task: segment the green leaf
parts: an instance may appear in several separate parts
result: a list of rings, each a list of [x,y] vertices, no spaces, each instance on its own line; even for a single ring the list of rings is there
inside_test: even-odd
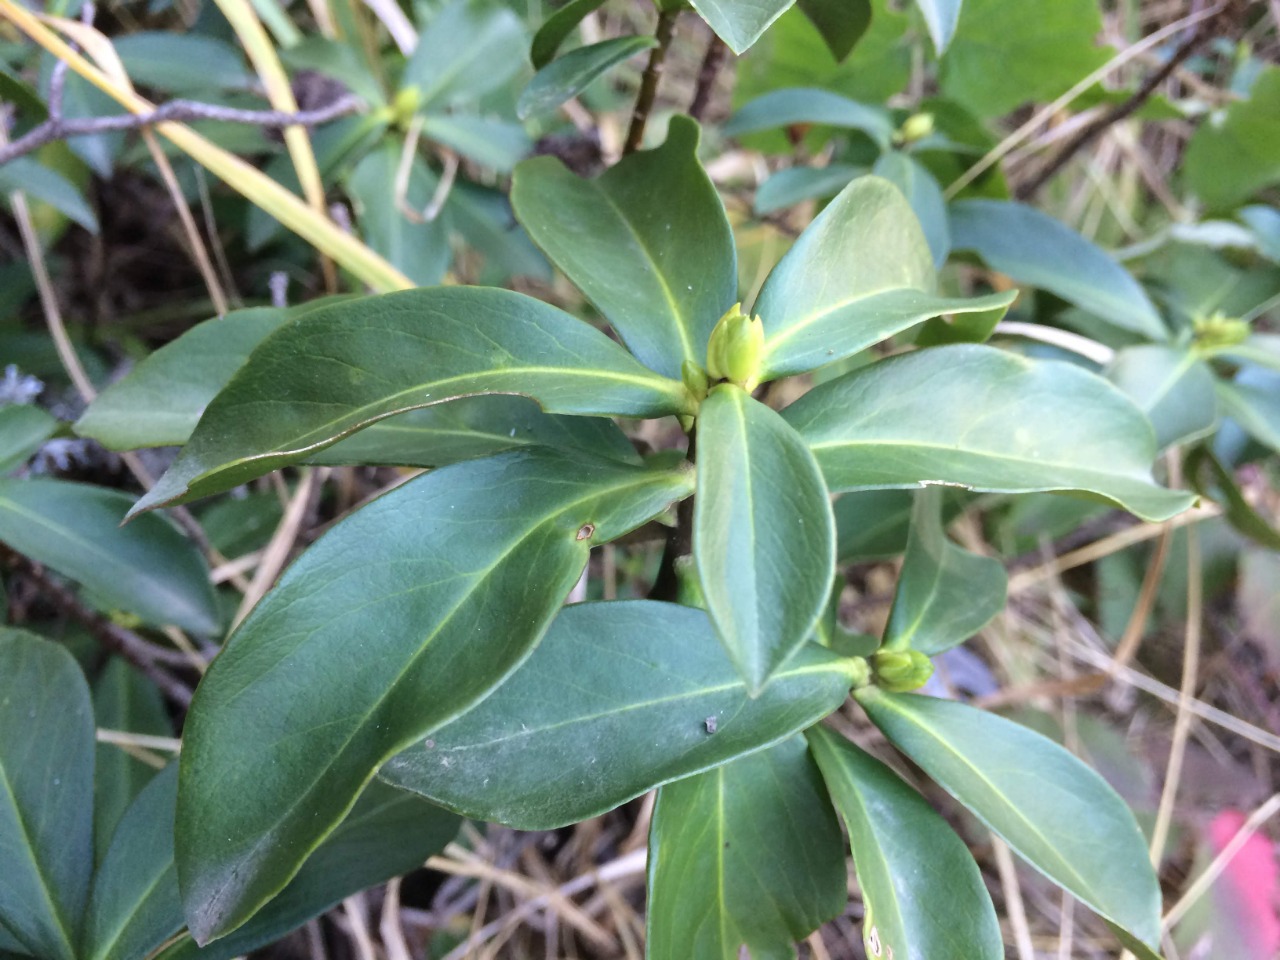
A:
[[[885,649],[914,649],[933,656],[969,639],[1004,608],[1008,580],[1002,563],[994,558],[972,554],[948,541],[942,524],[943,490],[929,488],[916,493],[909,540],[884,636]]]
[[[834,523],[822,475],[804,443],[778,414],[735,385],[724,384],[714,388],[703,403],[698,418],[699,459],[693,541],[695,561],[707,608],[731,659],[754,697],[809,635],[823,609],[834,572]]]
[[[810,748],[847,827],[864,907],[864,940],[870,957],[888,956],[904,960],[1002,960],[1004,953],[1000,924],[976,862],[961,839],[915,790],[911,789],[892,770],[829,729],[816,725],[807,734]]]
[[[523,92],[517,104],[517,114],[522,120],[549,113],[582,91],[611,68],[656,45],[656,39],[646,36],[626,36],[613,38],[576,49],[554,60],[540,69]]]
[[[1170,334],[1150,300],[1134,278],[1108,254],[1055,219],[1027,205],[1008,201],[976,199],[954,202],[950,209],[951,236],[954,249],[976,251],[989,266],[1020,283],[1043,288],[1120,328],[1157,340],[1167,340]]]
[[[1207,446],[1200,445],[1194,448],[1187,456],[1185,465],[1187,476],[1196,490],[1225,507],[1225,517],[1235,529],[1271,550],[1280,550],[1280,532],[1248,502],[1232,474]]]
[[[408,412],[386,419],[366,428],[308,458],[309,463],[337,465],[360,464],[437,467],[531,445],[586,452],[626,462],[639,462],[634,447],[614,421],[606,418],[557,416],[542,413],[535,403],[519,396],[476,396]]]
[[[552,829],[599,815],[660,784],[696,773],[759,749],[821,719],[841,705],[854,678],[848,662],[815,645],[806,645],[756,699],[750,699],[703,610],[653,601],[572,604],[561,611],[529,660],[493,693],[466,713],[394,757],[378,773],[383,780],[476,819],[497,822],[521,829]]]
[[[760,316],[767,333],[765,368],[769,378],[801,373],[853,355],[869,346],[939,314],[989,311],[1006,307],[1016,296],[1011,292],[970,299],[935,297],[935,273],[927,242],[907,201],[896,187],[879,177],[862,177],[851,183],[809,226],[768,277],[751,313]]]
[[[924,18],[934,45],[936,53],[941,57],[955,34],[959,22],[962,0],[916,0],[916,4]]]
[[[172,736],[174,732],[158,689],[133,667],[117,656],[110,660],[97,679],[93,689],[95,721],[98,728],[155,736]],[[95,775],[93,805],[94,817],[95,860],[100,863],[106,854],[116,825],[140,792],[156,776],[156,769],[113,744],[99,743],[96,747]]]
[[[1241,343],[1214,349],[1210,355],[1242,360],[1247,363],[1262,366],[1272,370],[1280,370],[1280,334],[1268,333],[1252,333]]]
[[[73,657],[59,646],[24,631],[0,628],[0,864],[0,922],[13,940],[40,960],[76,960],[75,943],[87,895],[93,862],[91,797],[93,776],[94,729],[88,687]]]
[[[1065,362],[1028,360],[981,344],[937,347],[889,358],[819,386],[782,412],[809,444],[832,491],[944,484],[996,492],[1079,491],[1113,503],[1149,520],[1165,519],[1191,506],[1192,496],[1154,485],[1149,466],[1156,452],[1150,424],[1125,396],[1101,378]]]
[[[797,5],[818,31],[836,61],[844,61],[866,33],[872,22],[872,8],[870,0],[798,0]]]
[[[527,63],[527,40],[522,22],[506,5],[468,0],[453,0],[432,18],[420,35],[419,41],[401,79],[401,88],[416,87],[420,90],[422,108],[448,106],[463,101],[475,101],[507,84]]]
[[[889,694],[868,686],[858,691],[858,699],[872,720],[892,742],[1036,868],[1101,915],[1148,945],[1159,944],[1160,892],[1141,833],[1128,807],[1103,779],[1062,747],[1021,725],[959,703],[915,695]]]
[[[92,895],[85,923],[83,957],[87,960],[142,960],[184,926],[173,860],[173,816],[177,787],[178,764],[172,763],[152,780],[127,810],[111,838],[110,847],[95,876]]]
[[[265,339],[208,409],[176,462],[131,513],[224,490],[315,452],[373,422],[401,412],[475,394],[516,393],[533,397],[547,412],[592,415],[658,416],[684,411],[689,397],[683,385],[648,371],[602,333],[558,309],[518,293],[481,287],[451,287],[413,290],[333,304],[288,323]]]
[[[931,173],[911,156],[896,150],[888,150],[881,154],[871,172],[890,181],[903,193],[920,223],[936,267],[941,267],[950,252],[951,243],[947,209],[941,189]]]
[[[292,316],[298,316],[314,308],[310,305],[292,310],[264,307],[239,310],[197,324],[178,338],[146,357],[125,377],[103,390],[74,426],[79,435],[97,440],[109,449],[120,450],[185,443],[210,400],[225,386],[258,344]]]
[[[1229,103],[1223,117],[1211,117],[1199,127],[1188,144],[1182,167],[1188,184],[1211,211],[1228,210],[1246,201],[1258,190],[1280,180],[1280,67],[1266,66],[1252,86],[1247,99]]]
[[[560,46],[569,35],[585,18],[604,4],[607,0],[571,0],[544,21],[535,34],[530,48],[530,59],[535,70],[540,70],[553,60]]]
[[[177,825],[177,863],[189,927],[203,944],[240,926],[291,879],[312,849],[339,823],[378,766],[412,742],[454,719],[486,695],[527,657],[584,567],[591,546],[628,532],[691,490],[689,471],[638,467],[529,449],[440,469],[397,488],[334,527],[300,558],[236,631],[199,686],[184,732]]]
[[[738,136],[759,131],[798,124],[817,124],[863,131],[882,148],[888,145],[894,133],[894,125],[887,110],[861,103],[844,96],[822,89],[796,88],[771,91],[753,100],[736,112],[724,126],[723,131],[726,136]]]
[[[207,637],[219,631],[221,619],[208,578],[208,570],[198,550],[166,519],[155,515],[143,523],[122,528],[120,524],[133,498],[125,493],[89,485],[43,478],[24,480],[0,479],[0,542],[88,588],[99,605],[128,611],[155,625],[173,625]]]
[[[796,0],[690,0],[691,4],[722,40],[738,55],[750,48],[772,23],[794,4]]]
[[[314,853],[294,879],[265,909],[236,933],[202,950],[185,936],[157,955],[166,959],[229,960],[275,940],[353,893],[414,869],[452,839],[459,827],[458,818],[416,797],[372,782],[345,820]],[[86,931],[85,960],[143,960],[184,925],[174,865],[173,836],[177,764],[161,773],[132,807],[112,841],[110,859],[97,874]]]
[[[1050,4],[1029,4],[1021,0],[965,0],[950,47],[941,62],[940,83],[943,93],[981,118],[1001,115],[1028,101],[1045,101],[1057,97],[1106,60],[1109,55],[1095,45],[1095,39],[1103,30],[1097,0],[1055,0]]]
[[[690,119],[673,116],[664,146],[630,155],[594,181],[578,178],[553,157],[538,157],[522,163],[516,170],[511,197],[516,215],[533,240],[592,301],[639,360],[667,377],[678,378],[684,360],[702,364],[712,327],[736,299],[737,273],[733,236],[718,193],[696,157],[700,128]]]
[[[845,867],[839,825],[819,775],[801,737],[793,737],[765,750],[661,788],[654,810],[650,838],[647,950],[653,960],[737,960],[741,957],[795,956],[793,944],[841,912],[847,901]]]
[[[1159,344],[1129,347],[1118,351],[1106,371],[1107,378],[1132,399],[1147,416],[1155,430],[1158,449],[1204,436],[1212,432],[1218,422],[1213,373],[1204,361],[1188,350]]]
[[[1280,372],[1259,367],[1243,367],[1233,381],[1215,380],[1217,395],[1223,414],[1234,420],[1256,440],[1274,451],[1280,451]]]
[[[462,115],[428,116],[423,118],[422,133],[427,139],[446,145],[474,162],[500,173],[508,173],[530,151],[532,144],[522,126],[514,123],[482,117]]]
[[[207,35],[166,31],[138,31],[114,38],[112,42],[133,84],[182,95],[199,95],[208,98],[213,89],[241,89],[249,87],[253,76],[246,71],[241,53],[231,44]]]
[[[824,167],[791,167],[774,173],[757,189],[753,206],[756,214],[762,216],[781,210],[800,202],[813,199],[825,199],[836,194],[855,178],[869,172],[864,168],[842,163],[831,163]]]
[[[317,35],[308,36],[291,46],[278,48],[279,56],[283,63],[293,68],[310,70],[339,81],[373,108],[385,105],[386,96],[379,80],[373,75],[359,50],[359,45],[328,39]]]
[[[33,405],[11,404],[0,406],[0,474],[10,472],[26,462],[58,428],[59,423],[57,419],[42,409]]]
[[[0,194],[7,194],[12,191],[21,190],[34,200],[46,203],[92,233],[97,234],[99,227],[95,212],[85,199],[81,190],[60,173],[39,163],[30,157],[18,157],[0,167]]]
[[[888,559],[904,553],[908,542],[910,523],[915,501],[912,491],[897,489],[870,489],[847,493],[836,498],[833,508],[837,533],[837,563],[861,562]]]
[[[454,815],[415,796],[374,781],[368,784],[351,812],[310,857],[289,885],[248,923],[230,935],[205,948],[199,948],[188,938],[162,953],[156,960],[231,960],[281,938],[285,934],[335,906],[346,897],[418,868],[431,856],[441,851],[457,834],[462,822]]]
[[[449,241],[446,215],[426,222],[422,214],[432,203],[439,181],[420,155],[415,155],[411,162],[407,188],[402,198],[397,198],[397,181],[402,149],[389,139],[385,139],[358,162],[346,178],[345,187],[353,202],[363,237],[367,244],[420,286],[433,286],[442,280],[453,257]]]
[[[552,280],[552,270],[547,260],[532,242],[524,229],[516,223],[506,192],[465,182],[455,183],[446,204],[451,226],[474,251],[483,257],[484,262],[480,277],[485,284],[503,285],[513,276],[525,276],[548,282]]]

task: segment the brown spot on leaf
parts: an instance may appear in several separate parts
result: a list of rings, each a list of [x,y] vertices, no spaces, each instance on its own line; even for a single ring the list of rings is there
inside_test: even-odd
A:
[[[576,540],[579,541],[590,539],[593,535],[595,531],[595,525],[591,523],[586,523],[577,531]]]

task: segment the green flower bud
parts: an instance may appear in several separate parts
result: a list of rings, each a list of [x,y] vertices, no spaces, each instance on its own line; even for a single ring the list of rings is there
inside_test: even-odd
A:
[[[918,113],[907,118],[897,132],[896,138],[899,143],[905,144],[914,143],[934,133],[934,119],[931,113]]]
[[[918,650],[881,650],[872,655],[871,662],[876,686],[891,692],[907,692],[917,689],[925,684],[932,675],[934,668],[929,658]]]
[[[391,104],[395,125],[403,125],[408,123],[416,113],[421,103],[421,90],[415,86],[402,88],[395,96]]]
[[[1251,334],[1252,328],[1248,322],[1240,319],[1230,318],[1219,311],[1206,318],[1198,318],[1193,321],[1194,334],[1197,345],[1206,348],[1221,348],[1233,346],[1242,342]]]
[[[681,370],[683,383],[697,402],[701,402],[706,397],[709,387],[709,381],[707,371],[692,361],[684,360]]]
[[[707,371],[713,379],[730,381],[749,391],[758,385],[761,362],[764,352],[764,333],[762,323],[758,317],[752,319],[741,312],[741,304],[736,304],[720,320],[712,332],[708,346]]]

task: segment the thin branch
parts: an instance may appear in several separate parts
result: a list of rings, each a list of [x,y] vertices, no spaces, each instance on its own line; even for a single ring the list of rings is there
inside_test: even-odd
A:
[[[635,152],[642,144],[647,120],[655,102],[657,87],[663,71],[666,55],[674,34],[678,11],[665,10],[660,13],[655,33],[657,44],[651,51],[648,63],[644,72],[624,150],[624,155]]]
[[[320,109],[294,112],[246,110],[184,100],[171,101],[147,113],[84,118],[52,117],[9,145],[0,149],[0,167],[53,141],[111,131],[132,130],[149,127],[162,122],[217,121],[272,128],[282,128],[295,125],[310,126],[318,125],[357,111],[364,104],[355,95],[347,95]]]
[[[1029,201],[1045,184],[1060,172],[1073,157],[1099,137],[1110,127],[1134,114],[1155,92],[1195,51],[1212,34],[1214,26],[1225,9],[1223,6],[1214,16],[1200,22],[1187,40],[1183,42],[1162,66],[1148,77],[1132,95],[1098,117],[1082,129],[1034,176],[1016,188],[1017,200]]]
[[[12,563],[64,612],[84,626],[92,637],[106,649],[119,655],[154,683],[171,700],[185,709],[190,705],[192,693],[189,687],[160,667],[151,653],[151,644],[134,632],[113,622],[85,604],[71,589],[48,574],[44,568],[22,554],[11,551]]]
[[[709,105],[719,73],[727,59],[728,47],[714,32],[708,43],[698,74],[694,94],[687,112],[695,120],[701,122]]]

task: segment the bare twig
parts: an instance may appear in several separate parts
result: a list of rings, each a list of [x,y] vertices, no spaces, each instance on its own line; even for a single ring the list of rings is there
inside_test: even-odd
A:
[[[1028,201],[1079,152],[1099,137],[1111,126],[1127,118],[1139,109],[1155,92],[1195,51],[1211,34],[1214,25],[1225,8],[1223,7],[1213,16],[1200,22],[1187,40],[1183,42],[1162,66],[1148,77],[1131,96],[1096,118],[1082,129],[1060,149],[1058,153],[1035,175],[1015,189],[1017,199]]]
[[[657,44],[651,51],[648,63],[644,72],[624,150],[624,155],[638,150],[642,144],[647,120],[655,101],[657,88],[664,66],[666,55],[672,39],[678,11],[664,11],[659,14],[655,37]]]
[[[709,105],[718,75],[726,60],[728,51],[727,45],[717,35],[712,34],[707,46],[699,71],[694,94],[688,110],[689,115],[694,119],[701,122]]]
[[[363,104],[355,95],[347,95],[317,110],[292,112],[245,110],[185,100],[173,100],[147,113],[83,118],[52,117],[0,150],[0,166],[29,153],[50,142],[97,133],[145,128],[166,121],[184,122],[209,120],[272,128],[284,128],[292,125],[315,126],[357,111]]]
[[[104,647],[112,652],[117,653],[149,679],[170,699],[184,708],[190,705],[192,694],[189,687],[160,667],[150,650],[151,644],[132,631],[113,622],[88,606],[68,587],[48,574],[43,567],[21,554],[11,551],[15,566],[63,611],[86,628],[90,635]]]

